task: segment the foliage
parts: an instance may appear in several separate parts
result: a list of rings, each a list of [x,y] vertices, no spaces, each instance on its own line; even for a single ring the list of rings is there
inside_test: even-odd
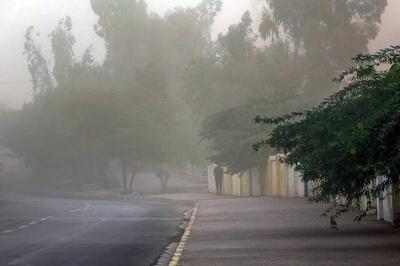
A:
[[[100,125],[105,117],[100,112],[93,116],[93,111],[87,107],[99,106],[105,103],[104,94],[101,90],[102,79],[97,73],[91,72],[91,76],[85,74],[85,82],[79,87],[68,86],[68,90],[56,88],[36,96],[33,102],[26,104],[22,110],[9,112],[5,115],[8,122],[2,133],[6,145],[15,151],[17,155],[21,157],[29,168],[34,180],[50,182],[54,184],[71,183],[76,185],[94,182],[101,183],[105,176],[106,158],[99,150],[101,146],[97,145],[103,141],[98,138]],[[82,78],[72,75],[75,82],[83,82]],[[92,134],[96,130],[96,135]]]
[[[259,155],[251,155],[250,149],[247,145],[251,145],[251,139],[256,139],[260,131],[242,117],[252,118],[254,110],[274,116],[294,110],[303,110],[309,108],[323,97],[339,89],[339,85],[331,82],[331,78],[349,65],[349,58],[353,55],[367,50],[368,41],[376,36],[381,15],[386,5],[386,0],[356,1],[321,1],[303,0],[295,1],[267,0],[259,28],[261,39],[253,32],[254,24],[249,12],[245,12],[238,24],[230,26],[226,34],[220,34],[217,42],[210,53],[194,60],[187,69],[185,78],[188,100],[195,109],[201,120],[205,118],[202,129],[202,138],[208,143],[212,153],[210,159],[225,163],[233,171],[244,171],[251,163],[255,165],[259,163]],[[253,102],[264,102],[267,108],[262,108]],[[248,137],[241,138],[244,131]],[[246,105],[249,111],[244,111]]]
[[[204,143],[211,144],[211,159],[229,164],[231,171],[240,171],[261,159],[260,154],[253,154],[249,147],[258,137],[260,129],[251,123],[251,118],[258,112],[276,115],[310,106],[312,102],[339,87],[328,82],[328,77],[347,66],[349,54],[366,50],[368,41],[376,36],[380,16],[386,4],[386,0],[342,1],[323,1],[299,0],[294,4],[289,1],[268,1],[258,33],[254,32],[254,23],[248,11],[244,13],[240,22],[230,26],[226,34],[220,34],[217,41],[211,38],[211,27],[222,5],[221,0],[204,0],[194,7],[173,9],[160,16],[149,12],[144,0],[91,0],[91,6],[98,19],[94,29],[106,45],[106,57],[101,65],[96,64],[89,47],[80,57],[74,54],[75,39],[72,33],[72,20],[68,17],[62,18],[49,36],[53,54],[48,61],[35,41],[33,26],[28,28],[25,37],[25,53],[32,78],[35,97],[23,110],[10,114],[10,128],[7,132],[11,144],[31,167],[43,170],[55,167],[48,173],[34,170],[38,176],[63,176],[73,176],[77,183],[81,176],[101,176],[104,168],[109,159],[118,159],[121,163],[124,190],[130,193],[136,172],[144,166],[153,166],[202,162]],[[95,169],[68,173],[72,169],[83,169]],[[204,141],[199,146],[198,137],[199,131]],[[69,162],[76,159],[76,165]],[[241,162],[240,156],[247,158]]]
[[[277,125],[269,137],[255,145],[256,150],[266,144],[283,151],[286,155],[284,162],[294,166],[301,173],[305,181],[310,181],[317,185],[313,201],[328,201],[332,198],[342,198],[346,200],[344,210],[353,205],[358,205],[361,197],[365,196],[370,200],[377,196],[391,185],[399,182],[400,168],[400,116],[398,111],[400,106],[400,46],[394,46],[371,55],[360,55],[354,58],[355,65],[339,76],[337,80],[345,83],[343,89],[322,101],[320,105],[308,111],[294,113],[273,118],[258,116],[255,121],[262,124]],[[374,186],[374,181],[379,176],[385,177],[384,182]]]
[[[126,190],[131,191],[134,175],[139,169],[148,164],[157,165],[188,161],[193,162],[198,158],[197,152],[198,148],[195,142],[194,127],[189,118],[189,112],[182,99],[180,76],[187,62],[204,51],[210,38],[210,28],[215,17],[221,6],[221,2],[216,0],[207,0],[200,3],[197,7],[185,9],[179,8],[169,12],[162,18],[147,11],[147,7],[144,1],[136,1],[116,0],[110,1],[92,0],[92,8],[99,17],[98,22],[95,27],[96,33],[106,41],[107,54],[103,68],[111,73],[111,86],[122,94],[120,101],[125,113],[126,118],[136,122],[129,126],[120,128],[112,134],[116,158],[122,162],[124,185],[126,181],[126,167],[130,168],[132,174]]]
[[[263,163],[265,159],[272,151],[268,148],[256,154],[252,148],[252,144],[259,140],[268,129],[264,127],[255,125],[252,121],[253,117],[260,112],[277,113],[274,109],[274,104],[263,100],[255,100],[246,104],[219,112],[207,118],[203,123],[203,130],[201,134],[201,138],[209,142],[210,155],[208,159],[213,162],[226,166],[231,174],[241,172]]]
[[[33,87],[33,92],[36,94],[40,94],[45,92],[53,87],[53,82],[49,70],[47,62],[41,51],[41,48],[35,43],[33,35],[35,27],[31,26],[27,28],[25,35],[24,52],[26,56],[28,69],[31,75]]]
[[[288,0],[266,0],[267,7],[264,9],[262,21],[259,27],[259,31],[262,38],[274,41],[281,39],[288,39],[292,50],[295,55],[302,58],[302,70],[303,80],[298,89],[302,89],[304,96],[303,101],[317,103],[324,97],[336,91],[338,87],[327,79],[350,66],[350,58],[357,54],[367,52],[367,47],[369,40],[373,40],[377,35],[382,14],[387,4],[387,0],[363,0],[359,1],[347,0],[337,1],[323,0],[319,1],[309,0],[292,1]]]
[[[99,18],[93,30],[106,42],[106,57],[103,65],[98,65],[91,54],[92,46],[88,47],[80,58],[74,54],[75,38],[72,33],[72,22],[69,16],[61,19],[49,36],[52,49],[52,57],[48,61],[35,41],[33,27],[29,27],[25,36],[25,54],[33,82],[34,98],[20,110],[6,114],[7,125],[1,133],[5,138],[5,144],[16,151],[30,169],[34,180],[46,179],[56,182],[72,182],[78,185],[89,182],[98,183],[105,177],[108,162],[114,158],[121,162],[123,192],[132,193],[135,174],[144,167],[183,163],[196,163],[200,161],[201,151],[196,142],[197,127],[191,119],[191,109],[183,102],[181,75],[189,61],[205,52],[211,40],[211,26],[215,17],[221,8],[221,0],[206,0],[192,8],[176,8],[162,17],[149,13],[145,1],[109,0],[92,0],[90,5]]]
[[[60,84],[62,82],[67,79],[68,79],[68,75],[73,65],[74,55],[73,50],[73,46],[75,42],[75,39],[71,32],[72,28],[72,22],[70,16],[65,16],[67,17],[61,19],[55,29],[51,32],[50,36],[52,49],[54,56],[54,67],[53,71],[56,82]]]

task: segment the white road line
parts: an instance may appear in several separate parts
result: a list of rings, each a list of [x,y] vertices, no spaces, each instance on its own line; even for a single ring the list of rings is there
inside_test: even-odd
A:
[[[17,227],[17,229],[22,229],[26,228],[30,225],[32,225],[42,222],[40,221],[45,221],[49,219],[53,218],[53,216],[49,216],[47,217],[41,218],[36,221],[33,221],[26,225],[22,225]],[[10,229],[12,230],[6,230],[1,233],[4,234],[10,233],[16,231],[15,229]]]

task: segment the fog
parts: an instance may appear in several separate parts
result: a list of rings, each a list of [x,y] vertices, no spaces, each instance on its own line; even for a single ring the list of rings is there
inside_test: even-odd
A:
[[[78,55],[82,54],[85,48],[91,44],[94,46],[94,54],[97,61],[101,62],[104,58],[104,42],[93,32],[93,26],[96,22],[96,16],[91,9],[89,0],[74,0],[70,1],[58,0],[51,1],[45,0],[34,1],[24,0],[19,0],[15,1],[2,1],[0,4],[0,30],[4,33],[4,37],[0,41],[0,47],[2,47],[0,54],[0,104],[13,108],[20,108],[25,101],[29,99],[32,95],[29,82],[30,78],[26,65],[25,57],[22,55],[23,49],[24,34],[28,26],[34,26],[41,35],[41,45],[44,53],[49,54],[51,51],[47,36],[55,26],[60,18],[66,15],[71,16],[75,25],[73,30],[74,34],[79,40],[74,47],[74,51]],[[224,5],[213,26],[213,36],[216,37],[219,32],[225,32],[231,23],[239,21],[241,15],[245,10],[255,8],[257,3],[254,0],[250,1],[225,1]],[[178,6],[182,6],[186,7],[198,4],[199,0],[188,1],[184,0],[161,1],[157,0],[148,0],[149,11],[162,15],[168,10]]]
[[[331,228],[337,229],[336,219],[351,208],[361,213],[353,220],[360,220],[371,213],[372,199],[380,205],[378,216],[395,222],[394,208],[400,205],[399,196],[389,193],[391,204],[382,203],[381,195],[399,183],[398,100],[400,37],[400,1],[394,0],[146,0],[0,0],[0,192],[0,265],[167,265],[169,260],[177,262],[182,254],[177,242],[187,228],[182,241],[186,241],[192,227],[220,230],[228,220],[229,230],[248,223],[260,229],[267,224],[273,234],[263,232],[262,236],[275,236],[284,231],[290,247],[294,236],[307,236],[299,228],[305,225],[319,237],[331,238],[319,224],[300,219],[303,225],[290,221],[285,229],[272,229],[285,214],[277,206],[304,215],[315,211],[307,207],[298,208],[300,199],[285,201],[278,197],[307,197],[316,202],[331,203],[333,207],[321,215],[330,218]],[[198,207],[188,208],[200,202],[205,203],[199,208],[200,222],[212,222],[210,227],[193,223]],[[251,222],[235,223],[248,217],[235,209],[239,205],[245,212],[251,204]],[[240,197],[259,196],[259,201],[241,201]],[[226,216],[221,219],[207,219],[206,214]],[[390,216],[384,209],[392,205]],[[334,247],[329,252],[346,249]],[[243,235],[229,232],[230,237]],[[351,236],[361,233],[353,230]],[[267,208],[271,215],[264,215]]]
[[[56,24],[60,17],[67,15],[71,16],[75,24],[80,26],[73,29],[74,34],[80,41],[76,43],[74,50],[77,55],[81,54],[88,45],[93,44],[96,60],[101,61],[104,57],[104,43],[92,30],[97,18],[90,8],[90,1],[81,1],[77,0],[69,1],[57,0],[51,1],[43,0],[37,1],[19,0],[17,1],[1,1],[0,6],[0,29],[3,34],[0,43],[1,50],[0,55],[0,104],[13,108],[20,108],[25,101],[29,99],[32,95],[29,82],[30,78],[26,65],[25,59],[22,54],[23,48],[23,36],[27,27],[33,25],[41,35],[41,45],[45,53],[50,53],[50,49],[47,36]],[[244,10],[251,10],[255,20],[259,17],[258,11],[263,1],[255,0],[231,1],[225,0],[221,11],[218,15],[213,26],[213,33],[214,39],[220,31],[225,33],[230,24],[238,22]],[[388,0],[388,7],[383,14],[379,33],[375,39],[370,41],[369,47],[372,52],[399,41],[399,22],[396,12],[400,7],[400,3],[395,0]],[[151,11],[161,15],[176,6],[193,6],[200,0],[188,1],[180,0],[166,1],[151,0],[147,2]]]
[[[3,1],[0,6],[1,32],[0,102],[3,112],[1,129],[4,160],[15,176],[61,188],[80,190],[87,186],[97,189],[123,189],[125,193],[147,189],[164,190],[168,188],[164,175],[170,176],[170,170],[177,175],[198,176],[204,184],[207,164],[211,162],[229,162],[232,170],[241,171],[265,158],[266,154],[252,152],[250,148],[261,133],[251,121],[258,112],[275,115],[312,106],[341,87],[330,81],[336,74],[350,66],[352,57],[360,53],[373,52],[398,42],[400,23],[398,19],[399,2],[380,0],[347,6],[325,3],[321,6],[315,6],[315,19],[307,15],[298,19],[291,12],[298,9],[307,14],[309,8],[301,2],[294,4],[271,1],[146,1],[34,1]],[[184,181],[174,180],[174,188]],[[341,21],[340,16],[346,13],[347,19]],[[327,13],[325,6],[333,10]],[[142,178],[148,174],[154,178]],[[246,153],[246,160],[240,159]]]

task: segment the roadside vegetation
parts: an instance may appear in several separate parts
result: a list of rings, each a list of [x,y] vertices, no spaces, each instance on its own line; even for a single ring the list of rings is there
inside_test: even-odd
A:
[[[265,145],[269,145],[285,153],[284,162],[295,167],[301,174],[304,180],[315,184],[314,195],[311,199],[316,202],[330,202],[339,198],[344,199],[344,204],[335,205],[324,214],[329,214],[334,225],[337,217],[352,207],[361,208],[361,201],[365,196],[367,204],[361,215],[354,219],[359,220],[370,210],[374,208],[372,202],[391,186],[398,185],[400,173],[400,145],[399,141],[400,127],[400,116],[399,112],[400,102],[400,46],[394,46],[370,55],[360,55],[354,58],[355,65],[338,77],[336,81],[345,83],[344,88],[321,102],[318,106],[307,111],[291,113],[286,115],[275,117],[256,116],[256,123],[267,124],[276,126],[268,137],[253,146],[256,150]],[[376,182],[378,177],[382,177],[380,181]]]

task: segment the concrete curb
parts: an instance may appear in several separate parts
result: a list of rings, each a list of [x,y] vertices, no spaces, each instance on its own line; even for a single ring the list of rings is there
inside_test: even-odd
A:
[[[142,195],[141,198],[143,200],[155,201],[173,204],[177,204],[184,205],[193,206],[193,207],[199,202],[210,200],[226,199],[230,199],[239,198],[236,196],[227,196],[225,195],[221,197],[215,198],[209,198],[189,199],[181,199],[183,200],[167,198],[154,196],[155,195]]]
[[[175,266],[179,265],[179,262],[181,258],[188,239],[190,235],[196,216],[198,209],[198,205],[196,202],[196,204],[191,215],[190,220],[178,245],[173,256],[172,257],[168,265],[169,266]]]
[[[168,245],[164,250],[162,254],[158,257],[154,265],[157,266],[168,266],[173,257],[174,256],[180,241],[186,229],[191,218],[193,212],[193,208],[187,209],[184,213],[181,224],[179,226],[179,233],[175,240]]]
[[[141,198],[139,199],[143,200],[154,201],[166,203],[183,205],[194,206],[197,204],[197,201],[193,200],[179,200],[163,198],[147,196],[141,196]]]

